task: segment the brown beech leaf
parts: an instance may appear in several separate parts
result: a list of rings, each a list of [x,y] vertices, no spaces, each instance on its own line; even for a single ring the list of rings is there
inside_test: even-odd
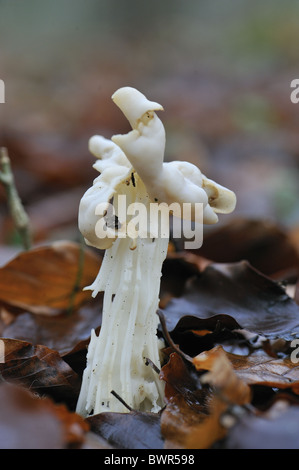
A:
[[[222,314],[212,316],[209,318],[199,318],[192,315],[186,315],[182,316],[174,328],[169,334],[175,344],[178,344],[181,351],[193,356],[197,355],[198,353],[212,348],[216,344],[224,342],[227,344],[231,344],[237,347],[240,342],[241,346],[244,342],[244,337],[239,330],[240,326],[231,316]],[[198,334],[198,332],[204,332],[204,334]]]
[[[227,432],[226,428],[223,424],[222,418],[227,410],[229,410],[231,406],[236,405],[241,406],[250,403],[251,397],[251,391],[248,385],[237,377],[230,362],[222,349],[218,347],[204,353],[199,354],[193,361],[195,368],[199,371],[209,371],[200,377],[203,384],[209,384],[215,391],[209,402],[209,415],[200,423],[194,425],[183,441],[183,447],[190,449],[200,449],[212,447],[214,443],[224,438]]]
[[[253,267],[246,261],[227,264],[211,264],[201,273],[189,280],[181,297],[172,299],[166,306],[163,311],[168,329],[172,335],[184,330],[185,317],[188,317],[189,329],[199,329],[195,319],[209,319],[217,317],[217,322],[227,321],[230,316],[232,328],[247,330],[252,333],[266,337],[270,339],[281,338],[290,341],[299,335],[299,306],[287,294],[284,288],[278,283],[267,277]],[[193,317],[193,325],[191,321]]]
[[[235,372],[232,364],[225,352],[221,346],[218,346],[208,351],[201,353],[192,360],[192,361],[197,371],[208,371],[201,378],[201,382],[209,384],[211,386],[215,387],[225,401],[232,404],[243,405],[250,402],[251,398],[251,391],[249,386],[240,378],[239,378]]]
[[[268,220],[262,220],[235,218],[233,221],[205,235],[203,245],[197,252],[218,263],[237,262],[245,259],[254,267],[265,274],[270,275],[276,274],[280,272],[290,272],[294,270],[299,274],[299,254],[290,235],[275,223]]]
[[[273,358],[262,352],[258,351],[247,356],[241,356],[226,352],[226,356],[232,364],[237,376],[249,385],[260,385],[282,389],[291,389],[294,393],[299,394],[299,365],[293,362],[290,357],[280,358]]]
[[[4,350],[4,362],[0,363],[0,372],[3,379],[10,383],[19,384],[30,390],[39,394],[50,396],[55,400],[67,403],[70,408],[74,408],[77,400],[80,389],[80,378],[60,356],[58,352],[41,345],[34,346],[28,342],[17,340],[3,338]]]
[[[45,398],[41,399],[22,387],[2,382],[0,385],[0,401],[2,405],[0,408],[0,449],[61,449],[80,448],[84,442],[85,436],[89,429],[88,425],[80,416],[75,413],[71,412],[62,404],[57,405],[49,398]]]
[[[164,308],[172,297],[178,297],[182,295],[184,291],[186,281],[190,278],[199,273],[210,262],[197,255],[186,251],[178,252],[174,252],[170,249],[164,262],[162,268],[162,272],[160,292],[160,308]]]
[[[80,245],[69,241],[60,241],[47,246],[42,246],[20,254],[0,269],[0,302],[38,314],[56,314],[71,307],[76,307],[90,297],[90,291],[82,292],[82,288],[92,283],[99,270],[100,264],[99,258],[87,249],[82,254]]]
[[[174,396],[178,395],[182,396],[186,403],[199,412],[206,412],[203,403],[202,388],[197,374],[194,373],[192,369],[188,368],[185,361],[175,352],[170,354],[168,362],[162,367],[159,376],[165,383],[165,397],[166,401],[171,400]]]
[[[200,354],[192,360],[194,368],[190,368],[177,353],[171,354],[169,362],[161,369],[160,377],[167,382],[165,394],[166,406],[161,415],[161,429],[166,448],[197,449],[205,449],[210,448],[217,442],[225,437],[227,430],[222,421],[223,416],[231,406],[242,406],[251,402],[251,388],[235,374],[233,367],[222,348],[213,348],[215,349]],[[208,383],[209,387],[201,386]]]
[[[207,394],[203,392],[198,376],[188,367],[181,357],[176,353],[171,353],[168,362],[161,368],[160,379],[165,381],[165,398],[166,406],[161,415],[161,431],[165,442],[164,447],[169,449],[174,448],[178,449],[185,448],[185,442],[187,437],[192,430],[207,417],[208,412],[208,408],[205,403],[207,399]]]
[[[161,415],[161,432],[165,442],[164,444],[164,448],[169,449],[182,449],[186,448],[186,441],[191,433],[193,433],[194,429],[207,419],[207,415],[202,412],[196,411],[187,403],[182,395],[178,394],[167,400],[167,404]]]
[[[33,344],[41,344],[59,352],[60,355],[64,356],[74,350],[74,348],[78,348],[79,343],[89,341],[91,329],[97,329],[101,323],[102,303],[102,295],[98,295],[98,299],[92,299],[82,305],[71,313],[65,311],[58,315],[38,315],[27,312],[17,315],[12,315],[12,321],[7,325],[0,327],[0,336],[12,339],[17,339],[29,342]]]
[[[108,412],[97,414],[86,419],[92,431],[99,435],[115,448],[128,449],[162,449],[164,443],[161,435],[160,426],[160,415],[158,414],[143,412],[131,411],[128,413],[116,413]]]

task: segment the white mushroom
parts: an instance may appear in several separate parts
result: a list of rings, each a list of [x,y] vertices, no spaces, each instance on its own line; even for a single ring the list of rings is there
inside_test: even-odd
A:
[[[160,364],[159,341],[157,335],[159,294],[162,265],[167,253],[169,234],[161,231],[153,239],[150,220],[145,220],[146,227],[138,233],[130,228],[131,218],[124,217],[121,196],[125,198],[126,215],[133,215],[129,210],[132,204],[139,204],[146,209],[146,214],[150,214],[150,204],[159,203],[184,205],[189,202],[194,210],[195,204],[203,204],[203,223],[215,223],[218,219],[216,212],[228,213],[234,209],[236,201],[234,193],[205,177],[196,166],[186,162],[163,162],[165,146],[165,132],[163,124],[154,111],[164,109],[158,103],[150,101],[138,91],[130,87],[125,87],[118,90],[112,98],[126,116],[133,129],[128,134],[112,136],[111,141],[99,136],[91,137],[89,144],[90,151],[98,158],[94,166],[101,174],[94,181],[93,186],[83,195],[79,209],[79,227],[87,243],[106,250],[99,273],[93,284],[85,289],[91,289],[95,297],[99,291],[104,291],[102,322],[99,337],[92,331],[77,409],[81,415],[86,416],[104,411],[125,412],[129,410],[110,392],[115,391],[132,409],[157,412],[163,405],[164,387],[158,375],[146,362],[147,357],[159,368]],[[196,222],[196,210],[189,213]],[[162,219],[170,215],[162,215]]]
[[[217,212],[228,213],[234,210],[236,202],[234,193],[204,176],[196,166],[188,162],[175,161],[163,163],[165,144],[165,130],[161,121],[153,111],[157,109],[163,109],[161,105],[146,100],[140,92],[130,87],[124,87],[116,91],[112,97],[114,101],[121,109],[134,129],[126,135],[116,135],[111,138],[124,152],[136,171],[142,179],[152,200],[158,202],[164,202],[169,205],[175,202],[180,204],[187,203],[193,204],[200,203],[204,204],[203,222],[207,224],[218,222]],[[140,117],[136,120],[135,103],[142,103],[137,107]],[[131,96],[131,106],[128,105],[128,96]]]
[[[100,159],[92,166],[101,173],[93,182],[93,186],[87,190],[80,202],[78,222],[79,229],[84,237],[87,244],[94,246],[100,249],[105,249],[111,247],[113,242],[116,238],[116,236],[113,229],[109,228],[109,223],[105,225],[107,230],[101,238],[95,230],[100,215],[102,217],[108,210],[111,200],[123,183],[125,181],[130,178],[132,172],[132,168],[130,163],[120,148],[110,140],[106,139],[101,136],[93,136],[89,141],[89,151]]]

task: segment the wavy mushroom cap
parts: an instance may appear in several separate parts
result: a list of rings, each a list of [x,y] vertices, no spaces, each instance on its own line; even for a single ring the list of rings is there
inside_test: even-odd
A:
[[[148,100],[142,93],[135,89],[131,87],[123,87],[119,89],[112,95],[112,99],[114,102],[120,109],[128,120],[132,128],[135,129],[137,126],[140,119],[146,112],[150,111],[163,110],[163,107],[159,103]]]
[[[227,214],[233,212],[236,206],[236,196],[234,192],[210,179],[206,178],[203,174],[203,188],[206,192],[208,196],[209,204],[215,213],[220,213]]]

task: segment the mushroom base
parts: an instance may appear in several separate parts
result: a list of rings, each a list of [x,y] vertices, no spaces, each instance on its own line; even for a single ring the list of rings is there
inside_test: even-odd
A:
[[[102,324],[99,336],[92,331],[87,357],[87,365],[83,375],[81,390],[76,411],[83,416],[109,411],[118,412],[126,412],[130,411],[110,392],[115,391],[131,409],[137,410],[157,412],[163,407],[164,385],[157,373],[150,365],[146,365],[147,358],[160,369],[159,340],[157,336],[158,318],[156,313],[158,306],[162,264],[167,254],[168,238],[136,238],[136,248],[132,251],[132,238],[117,238],[110,249],[106,250],[99,275],[89,289],[93,289],[93,296],[104,289]]]

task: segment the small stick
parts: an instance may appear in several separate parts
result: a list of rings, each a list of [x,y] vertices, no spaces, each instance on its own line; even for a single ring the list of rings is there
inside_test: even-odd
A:
[[[150,365],[155,372],[159,375],[160,374],[160,370],[159,369],[149,358],[145,358],[145,364],[146,366]]]
[[[133,411],[131,407],[117,394],[113,389],[110,393],[118,399],[129,411]]]
[[[16,228],[19,233],[21,237],[22,243],[25,250],[29,250],[31,246],[31,235],[29,227],[29,219],[27,213],[26,213],[16,188],[13,174],[11,168],[10,161],[7,150],[4,146],[0,150],[0,181],[3,185],[5,189],[8,202],[9,209]]]
[[[166,326],[166,323],[165,318],[161,310],[159,308],[156,312],[160,320],[160,322],[163,334],[165,339],[171,348],[172,348],[182,357],[187,361],[192,363],[192,357],[180,350],[180,348],[176,345],[174,343],[170,335]]]

